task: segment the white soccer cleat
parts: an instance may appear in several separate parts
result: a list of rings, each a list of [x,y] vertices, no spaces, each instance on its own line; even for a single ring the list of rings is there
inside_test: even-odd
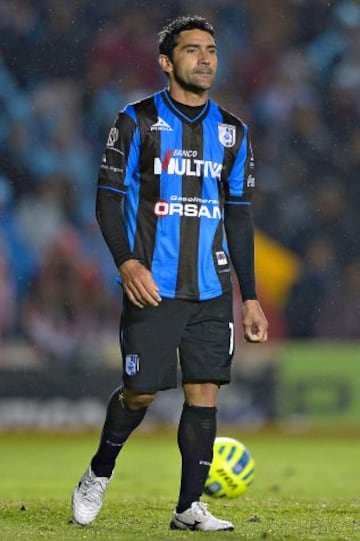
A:
[[[78,485],[75,489],[72,496],[72,504],[73,518],[78,524],[87,525],[94,521],[101,509],[107,488],[112,477],[97,477],[89,466],[87,470],[82,477]]]
[[[200,502],[193,502],[190,508],[181,513],[174,512],[174,514],[170,524],[170,529],[187,530],[214,531],[225,530],[234,530],[234,525],[229,521],[222,520],[215,517],[207,510],[207,504]]]

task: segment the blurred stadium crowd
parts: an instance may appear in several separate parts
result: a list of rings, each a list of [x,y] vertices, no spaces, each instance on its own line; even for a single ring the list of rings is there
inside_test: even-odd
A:
[[[202,14],[215,25],[219,50],[219,71],[212,97],[251,125],[257,164],[258,190],[254,209],[257,228],[299,257],[301,269],[276,317],[281,320],[279,336],[303,338],[360,338],[360,182],[360,5],[358,1],[288,0],[177,0],[152,2],[131,0],[0,0],[0,340],[23,339],[34,345],[49,358],[69,361],[79,354],[91,360],[116,332],[120,294],[115,278],[116,270],[95,223],[94,206],[97,170],[108,131],[118,110],[127,103],[162,88],[166,82],[157,65],[157,32],[168,19],[179,14]]]

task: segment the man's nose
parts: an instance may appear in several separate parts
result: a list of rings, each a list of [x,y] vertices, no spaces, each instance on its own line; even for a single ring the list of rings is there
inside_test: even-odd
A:
[[[205,64],[209,64],[210,62],[210,53],[207,51],[200,51],[199,60],[200,63]]]

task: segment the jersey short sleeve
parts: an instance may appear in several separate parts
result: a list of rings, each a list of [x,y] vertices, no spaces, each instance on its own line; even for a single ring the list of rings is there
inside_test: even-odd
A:
[[[98,179],[98,188],[102,188],[125,194],[129,180],[138,166],[139,156],[139,135],[134,113],[129,105],[125,110],[120,113],[114,123],[109,132],[104,153],[100,167]]]

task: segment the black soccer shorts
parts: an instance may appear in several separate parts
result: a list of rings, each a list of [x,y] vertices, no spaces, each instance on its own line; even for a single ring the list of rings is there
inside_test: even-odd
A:
[[[140,308],[132,304],[124,294],[123,310],[120,329],[120,340],[123,359],[123,382],[125,387],[139,393],[151,393],[177,387],[178,361],[181,363],[182,383],[201,382],[216,382],[220,384],[230,383],[231,362],[234,348],[234,336],[232,298],[233,293],[229,292],[208,301],[192,301],[177,299],[163,299],[157,307],[148,307]]]

